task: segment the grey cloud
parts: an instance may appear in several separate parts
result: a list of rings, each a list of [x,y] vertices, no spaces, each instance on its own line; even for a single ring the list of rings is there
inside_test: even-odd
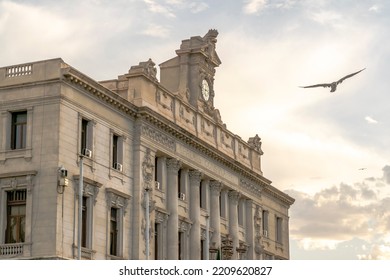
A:
[[[383,170],[383,178],[386,183],[386,184],[390,184],[390,167],[389,165],[385,165],[387,166],[383,167],[382,172]]]

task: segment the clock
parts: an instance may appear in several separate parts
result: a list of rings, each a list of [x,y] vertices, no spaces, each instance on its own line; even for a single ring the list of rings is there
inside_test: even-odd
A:
[[[203,78],[201,87],[202,91],[202,95],[205,101],[209,101],[208,100],[210,96],[210,91],[208,82],[204,79]]]

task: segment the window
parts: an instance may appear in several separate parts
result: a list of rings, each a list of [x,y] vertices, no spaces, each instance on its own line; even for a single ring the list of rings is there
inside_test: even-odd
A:
[[[262,222],[263,232],[263,236],[268,237],[268,220],[269,212],[265,210],[263,210],[262,213]]]
[[[124,238],[124,217],[130,196],[117,190],[113,188],[106,188],[107,214],[107,237],[106,241],[107,247],[107,255],[123,258]],[[118,259],[116,258],[110,258],[113,259]]]
[[[11,149],[25,149],[26,147],[27,131],[27,111],[22,111],[20,112],[16,112],[12,113],[11,134]]]
[[[205,240],[201,239],[200,244],[200,256],[201,260],[204,260],[205,258],[204,253],[205,255],[205,249],[204,251],[205,247],[205,242],[206,244]]]
[[[178,260],[182,260],[183,258],[182,254],[183,252],[183,247],[182,249],[183,243],[183,238],[184,234],[183,232],[179,232],[178,235]]]
[[[89,200],[88,197],[83,196],[82,203],[82,232],[81,245],[86,248],[88,247],[87,244],[88,233],[89,229],[88,224],[88,216],[89,212],[88,201]]]
[[[87,141],[88,123],[90,122],[86,121],[88,120],[82,119],[81,128],[81,154],[87,147]]]
[[[114,164],[118,162],[118,141],[119,137],[117,135],[113,135],[112,153],[112,161]],[[115,166],[114,167],[115,169]]]
[[[182,181],[181,183],[182,178],[181,173],[182,175],[182,171],[183,170],[179,169],[178,174],[178,180],[177,178],[178,186],[178,190],[179,196],[182,191]]]
[[[160,245],[160,241],[159,241],[161,234],[161,224],[159,223],[155,223],[154,234],[154,259],[156,260],[161,259],[161,252],[160,254],[161,249],[159,243]]]
[[[280,243],[282,243],[283,239],[282,238],[282,232],[283,234],[282,226],[283,222],[282,218],[278,217],[276,217],[276,241]]]
[[[110,255],[112,255],[116,256],[118,253],[118,212],[119,212],[117,208],[111,208],[110,215]]]
[[[203,191],[203,187],[202,184],[200,184],[199,189],[199,201],[200,205],[199,203],[200,208],[205,208],[204,205]]]
[[[80,136],[80,153],[84,155],[86,155],[86,150],[93,151],[93,129],[94,125],[93,121],[91,121],[83,118],[82,117],[80,127],[81,125]],[[88,155],[91,156],[91,154]]]
[[[17,190],[13,191],[9,191],[5,193],[7,193],[7,217],[6,238],[5,243],[23,243],[25,240],[25,235],[26,213],[26,190]]]
[[[240,199],[238,203],[238,210],[237,208],[238,214],[238,223],[240,226],[244,226],[245,224],[245,201],[244,199]]]
[[[225,218],[227,218],[227,192],[225,191],[221,191],[220,194],[220,217]]]
[[[111,160],[112,168],[117,169],[115,170],[122,171],[123,169],[123,137],[117,135],[112,133],[112,149]]]

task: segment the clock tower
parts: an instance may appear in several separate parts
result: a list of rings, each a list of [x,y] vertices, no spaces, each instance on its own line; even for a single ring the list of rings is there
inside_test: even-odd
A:
[[[174,93],[197,109],[202,109],[206,112],[212,112],[214,109],[214,82],[215,68],[219,66],[221,62],[216,52],[216,46],[218,31],[214,29],[210,29],[204,37],[196,36],[182,41],[180,49],[176,51],[177,56],[167,61],[160,64],[161,76],[161,84],[169,90]]]

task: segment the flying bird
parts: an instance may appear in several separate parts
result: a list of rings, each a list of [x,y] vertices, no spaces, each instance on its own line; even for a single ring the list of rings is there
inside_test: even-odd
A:
[[[344,80],[353,76],[357,74],[366,69],[367,68],[364,68],[354,73],[347,75],[346,76],[342,78],[337,81],[330,83],[317,84],[308,86],[301,86],[301,88],[306,88],[323,87],[329,87],[331,88],[330,92],[335,92],[337,88],[337,84],[338,85],[344,81]]]

